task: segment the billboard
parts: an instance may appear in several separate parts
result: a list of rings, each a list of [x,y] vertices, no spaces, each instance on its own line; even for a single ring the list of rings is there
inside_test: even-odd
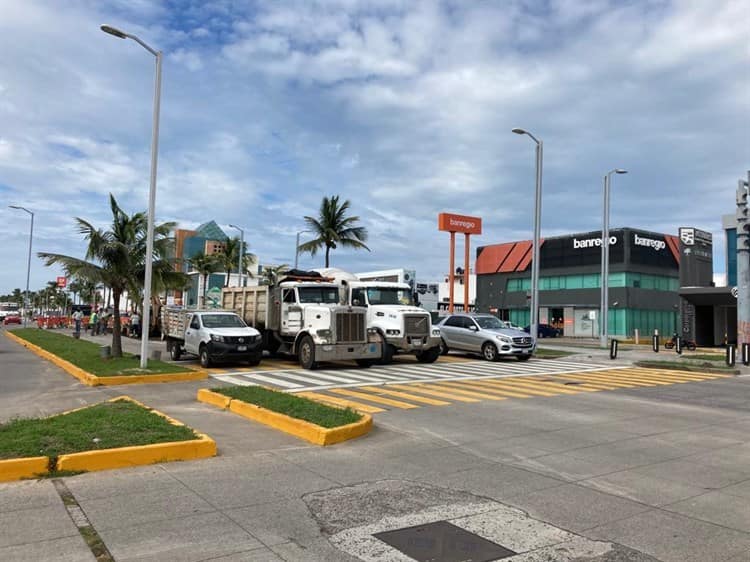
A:
[[[478,217],[459,215],[448,213],[440,213],[438,216],[438,229],[442,231],[465,233],[466,234],[481,234],[482,228],[482,219]]]

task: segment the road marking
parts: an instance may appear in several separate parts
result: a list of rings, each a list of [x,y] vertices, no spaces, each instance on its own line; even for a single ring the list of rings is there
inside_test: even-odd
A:
[[[359,390],[364,390],[375,393],[382,394],[426,404],[439,406],[451,404],[450,402],[419,396],[404,392],[387,389],[382,386],[372,387],[374,386],[368,386],[364,387],[358,387]]]
[[[296,388],[303,388],[303,385],[286,381],[280,379],[258,374],[246,374],[244,376],[253,380],[258,380],[279,386],[291,389]]]
[[[414,392],[430,396],[434,396],[460,402],[473,403],[481,401],[475,398],[470,398],[458,395],[451,392],[436,390],[432,390],[430,385],[426,387],[415,384],[409,384],[405,385],[394,385],[391,387],[408,392]]]
[[[258,386],[257,383],[241,379],[242,375],[215,375],[211,378],[214,378],[223,382],[224,382],[241,386]]]
[[[533,388],[555,393],[568,394],[578,394],[580,391],[576,389],[567,388],[559,383],[555,383],[530,379],[505,379],[505,382],[514,384],[515,386]]]
[[[507,397],[518,398],[527,398],[531,396],[530,394],[524,394],[517,392],[501,390],[495,385],[491,384],[490,381],[481,380],[470,380],[468,381],[457,381],[445,382],[444,385],[449,385],[456,388],[478,392],[489,392],[502,395]]]
[[[550,396],[554,396],[555,394],[541,388],[537,388],[532,385],[516,384],[512,380],[502,379],[496,379],[487,382],[492,382],[497,387],[501,389],[513,390],[533,395],[549,397]]]
[[[301,392],[296,394],[296,395],[305,397],[318,402],[326,402],[333,405],[347,407],[354,409],[354,410],[366,413],[376,413],[385,411],[384,409],[373,406],[322,394],[311,392]]]
[[[493,396],[474,391],[463,390],[441,383],[429,383],[429,388],[436,388],[450,392],[473,398],[496,400],[504,400],[506,397]],[[420,384],[414,384],[421,389],[424,386]]]
[[[328,390],[328,392],[360,399],[372,401],[378,403],[380,403],[402,409],[409,409],[418,408],[419,406],[405,402],[379,396],[374,396],[366,393],[349,390],[347,389],[336,388]]]

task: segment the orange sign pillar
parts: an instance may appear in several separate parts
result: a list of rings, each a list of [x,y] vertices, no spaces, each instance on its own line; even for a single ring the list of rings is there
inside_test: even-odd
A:
[[[454,312],[455,254],[455,235],[457,231],[465,234],[464,279],[464,287],[463,310],[468,312],[469,308],[470,257],[470,234],[481,234],[482,223],[482,219],[477,217],[458,215],[447,213],[440,213],[438,216],[438,230],[450,232],[450,259],[449,282],[449,312]]]

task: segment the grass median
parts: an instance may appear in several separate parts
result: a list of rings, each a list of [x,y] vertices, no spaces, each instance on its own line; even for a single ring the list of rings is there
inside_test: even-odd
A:
[[[349,408],[343,409],[325,405],[302,397],[257,386],[249,386],[247,387],[224,387],[211,389],[211,391],[220,394],[279,413],[329,429],[347,425],[359,421],[363,416]]]
[[[92,374],[100,377],[115,376],[164,374],[185,372],[186,368],[155,360],[148,360],[148,369],[141,369],[135,355],[124,353],[122,358],[112,358],[104,359],[100,357],[100,345],[86,340],[76,339],[60,333],[32,328],[25,328],[12,331],[14,335],[40,347],[49,352]]]
[[[0,426],[0,459],[46,456],[54,459],[60,455],[87,451],[198,439],[197,435],[188,427],[173,424],[163,417],[142,406],[126,400],[107,402],[47,418],[22,418],[12,420]]]

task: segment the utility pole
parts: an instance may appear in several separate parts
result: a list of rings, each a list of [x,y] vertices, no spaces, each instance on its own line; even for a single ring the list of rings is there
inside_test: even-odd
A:
[[[736,217],[737,221],[737,342],[739,348],[744,343],[750,343],[750,223],[748,215],[748,190],[750,186],[750,171],[748,171],[748,181],[739,180],[736,197],[737,207]]]

